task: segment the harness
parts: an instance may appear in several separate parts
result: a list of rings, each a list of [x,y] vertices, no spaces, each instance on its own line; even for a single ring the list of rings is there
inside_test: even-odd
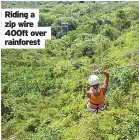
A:
[[[95,112],[98,113],[100,111],[104,110],[105,107],[105,102],[101,102],[101,103],[93,103],[90,98],[88,99],[87,103],[90,108],[93,109],[93,112]],[[103,94],[103,89],[101,88],[101,93],[100,94],[101,94],[101,97],[102,97],[102,94]],[[103,99],[103,98],[100,98]],[[88,104],[88,103],[90,103]],[[90,104],[90,105],[89,105]]]
[[[92,104],[96,106],[96,108],[92,108],[92,109],[96,109],[93,112],[95,112],[98,113],[99,110],[101,110],[101,111],[105,109],[102,109],[102,107],[105,107],[105,102],[104,105],[102,106],[101,108],[99,107],[100,104],[95,104],[90,101],[88,99],[87,104],[88,104],[89,101]],[[102,103],[101,103],[102,104]],[[90,108],[91,108],[91,107]]]
[[[95,113],[95,110],[97,114],[99,109],[100,110],[102,111],[101,107],[100,109],[99,106],[101,104],[93,104],[97,106],[97,107],[94,111]],[[103,108],[105,105],[104,103],[104,105]]]

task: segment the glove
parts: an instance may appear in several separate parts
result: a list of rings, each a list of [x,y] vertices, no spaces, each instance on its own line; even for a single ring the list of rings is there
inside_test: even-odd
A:
[[[93,72],[96,74],[100,74],[101,73],[100,69],[98,69]]]
[[[105,72],[99,69],[98,69],[93,72],[96,74],[103,74]]]

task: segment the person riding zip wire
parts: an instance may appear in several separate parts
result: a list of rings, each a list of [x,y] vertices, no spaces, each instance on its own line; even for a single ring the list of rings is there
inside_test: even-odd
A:
[[[95,73],[100,74],[104,74],[105,76],[104,82],[102,87],[101,85],[100,87],[100,80],[98,76],[97,75],[93,75],[89,76],[88,82],[89,80],[90,87],[89,91],[87,91],[88,100],[87,103],[87,108],[90,112],[94,112],[97,113],[102,111],[106,108],[105,101],[105,93],[106,93],[109,81],[109,73],[105,72],[106,71],[96,70]]]

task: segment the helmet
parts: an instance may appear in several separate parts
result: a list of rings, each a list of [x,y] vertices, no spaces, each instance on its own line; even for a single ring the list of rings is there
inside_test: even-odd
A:
[[[91,75],[88,80],[90,85],[95,85],[100,83],[100,81],[97,75]]]

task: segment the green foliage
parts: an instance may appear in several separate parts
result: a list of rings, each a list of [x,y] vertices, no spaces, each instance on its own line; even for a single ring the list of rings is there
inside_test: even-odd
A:
[[[2,140],[73,140],[77,139],[84,140],[138,140],[139,136],[138,125],[139,127],[139,76],[138,66],[124,67],[131,64],[135,64],[139,62],[138,52],[126,56],[116,60],[115,58],[123,55],[138,49],[139,39],[138,31],[139,32],[139,2],[64,2],[60,1],[56,2],[43,2],[39,1],[33,2],[6,2],[2,1],[2,8],[40,8],[40,13],[39,26],[52,26],[52,39],[47,41],[45,49],[32,50],[2,49],[2,79],[1,90],[2,92],[1,99]],[[110,72],[110,80],[108,89],[106,94],[107,108],[106,110],[98,114],[91,114],[86,108],[86,100],[87,102],[86,92],[89,88],[87,78],[95,68],[101,68]],[[68,32],[64,34],[62,27],[62,23],[66,23],[68,23]],[[100,80],[105,77],[100,76]]]
[[[106,26],[101,32],[102,35],[107,36],[111,41],[112,39],[112,41],[117,39],[119,37],[120,33],[116,28],[112,27],[108,27]],[[106,29],[105,30],[105,28],[106,28]]]
[[[82,27],[84,31],[88,33],[95,34],[99,33],[99,26],[96,21],[88,21],[84,23],[86,24],[82,26],[84,27]]]
[[[118,12],[117,10],[116,17],[122,19],[126,19],[126,16],[123,10],[119,10]]]
[[[50,18],[51,17],[47,17],[49,16],[44,13],[40,13],[39,17],[39,21],[38,25],[41,26],[46,26],[44,27],[48,26],[52,26],[50,25],[52,24],[54,20],[54,16]]]
[[[138,82],[138,71],[134,69],[130,68],[126,68],[124,69],[123,67],[123,69],[116,71],[114,71],[114,74],[113,72],[110,80],[112,81],[109,83],[113,83],[116,85],[113,85],[113,89],[117,88],[118,87],[122,89],[125,93],[129,93],[129,89],[131,88],[133,82],[136,82],[134,81]]]

